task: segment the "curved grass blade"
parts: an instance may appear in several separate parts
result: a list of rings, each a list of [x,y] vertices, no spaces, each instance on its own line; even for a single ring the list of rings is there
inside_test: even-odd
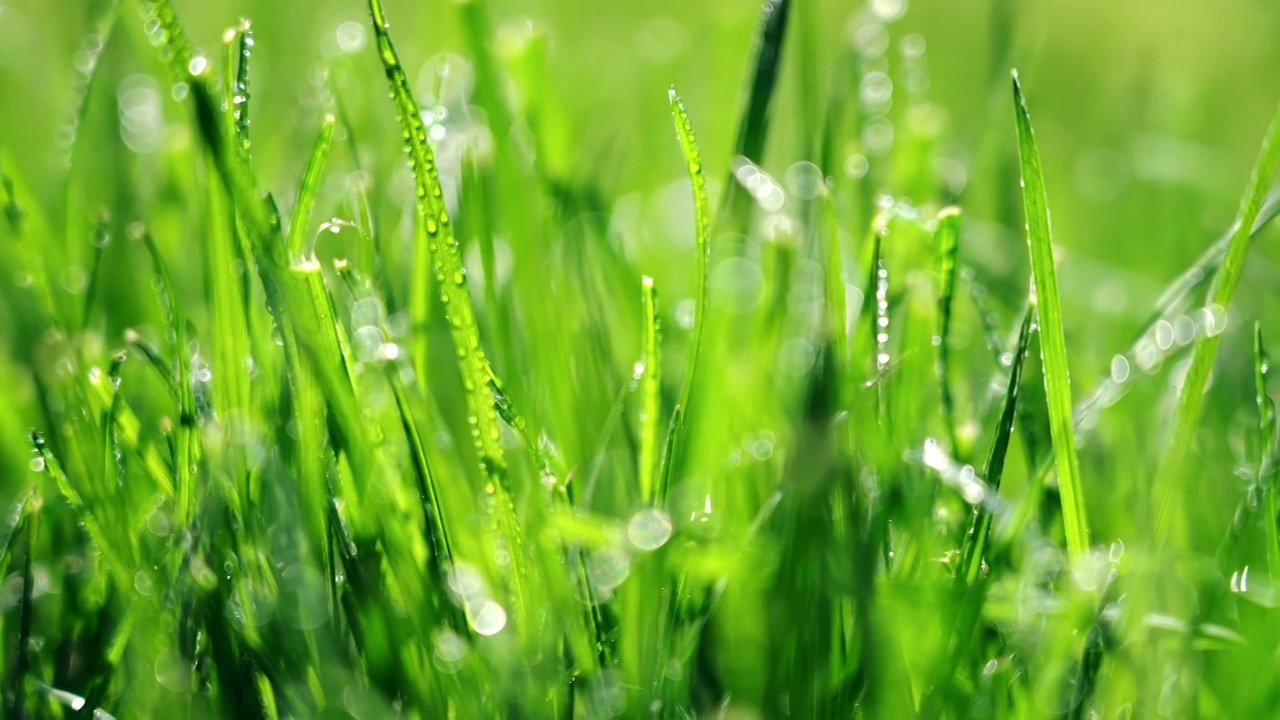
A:
[[[742,156],[757,164],[762,163],[769,122],[769,114],[776,88],[791,6],[790,0],[765,0],[762,6],[760,22],[754,50],[755,61],[747,95],[739,123],[733,156]],[[719,216],[722,222],[733,223],[729,230],[740,231],[747,226],[752,208],[750,194],[736,182],[731,174],[725,184],[725,193],[721,203]]]
[[[1261,458],[1258,464],[1258,475],[1263,493],[1266,512],[1264,523],[1267,545],[1266,549],[1269,569],[1272,577],[1280,576],[1280,531],[1278,513],[1280,506],[1277,496],[1275,469],[1271,462],[1277,438],[1276,407],[1268,392],[1267,383],[1270,367],[1270,358],[1265,349],[1260,321],[1255,323],[1254,334],[1254,356],[1256,399],[1259,415],[1259,426],[1261,433]]]
[[[960,227],[962,219],[962,211],[954,206],[942,210],[938,216],[938,226],[934,235],[935,278],[938,293],[937,322],[937,372],[946,428],[953,452],[960,453],[956,430],[955,405],[950,378],[950,335],[952,323],[952,312],[956,277]]]
[[[687,167],[692,187],[695,216],[695,232],[697,251],[697,294],[693,334],[687,367],[678,403],[673,414],[672,434],[667,441],[669,445],[655,498],[659,504],[664,503],[671,484],[671,477],[680,460],[681,437],[695,382],[707,311],[707,282],[710,253],[710,213],[706,182],[696,136],[682,101],[674,89],[669,90],[668,96],[678,138]]]
[[[1180,487],[1180,470],[1193,444],[1203,410],[1204,393],[1220,342],[1220,334],[1212,333],[1196,342],[1187,374],[1179,396],[1170,443],[1163,457],[1155,483],[1155,533],[1158,544],[1164,540],[1170,531],[1171,509]],[[1225,310],[1231,303],[1243,272],[1253,229],[1280,159],[1280,110],[1278,108],[1265,135],[1260,153],[1240,205],[1236,226],[1210,290],[1207,305]]]
[[[1041,348],[1051,432],[1062,502],[1063,520],[1068,550],[1073,557],[1088,551],[1089,535],[1075,441],[1069,371],[1060,302],[1058,294],[1048,207],[1040,159],[1027,107],[1015,70],[1012,77],[1027,233],[1033,272],[1033,306],[1038,316],[1041,329]]]
[[[381,0],[368,0],[376,43],[400,123],[406,152],[414,175],[418,214],[427,234],[427,248],[432,259],[434,278],[451,332],[464,385],[469,423],[474,427],[473,440],[487,483],[487,490],[492,488],[499,527],[511,552],[517,618],[527,618],[529,590],[526,565],[521,548],[521,531],[513,502],[498,420],[488,380],[492,374],[482,347],[460,251],[444,202],[436,164],[409,80],[401,64],[389,33],[389,25]]]
[[[320,133],[317,138],[304,174],[290,223],[287,239],[287,257],[294,260],[313,255],[307,247],[307,227],[315,204],[320,182],[324,172],[335,131],[336,122],[335,115],[327,114],[324,119]]]

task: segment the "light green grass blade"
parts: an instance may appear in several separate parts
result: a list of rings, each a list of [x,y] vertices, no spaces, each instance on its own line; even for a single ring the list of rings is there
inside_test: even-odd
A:
[[[1155,481],[1155,534],[1157,543],[1162,543],[1168,536],[1174,511],[1175,497],[1179,495],[1184,462],[1192,448],[1203,410],[1205,391],[1221,339],[1220,333],[1209,333],[1195,343],[1190,365],[1180,392],[1169,444],[1160,464]],[[1280,110],[1277,110],[1264,137],[1262,147],[1240,205],[1236,226],[1217,274],[1209,291],[1207,304],[1225,312],[1232,302],[1242,274],[1254,226],[1260,213],[1280,159]]]
[[[695,219],[695,234],[697,253],[697,291],[693,333],[690,342],[688,359],[685,376],[677,405],[674,411],[671,437],[663,471],[659,475],[659,485],[656,495],[658,504],[664,503],[671,485],[672,475],[679,467],[685,422],[697,378],[698,365],[707,312],[707,283],[710,254],[710,210],[704,171],[696,136],[683,103],[675,90],[670,89],[668,96],[678,138],[685,161],[692,188]]]
[[[1017,74],[1013,72],[1013,89],[1019,145],[1027,235],[1033,270],[1033,301],[1041,331],[1041,353],[1044,366],[1045,387],[1062,504],[1063,520],[1068,550],[1073,557],[1088,551],[1089,534],[1074,433],[1070,379],[1060,301],[1058,291],[1048,207],[1039,153],[1033,133],[1030,117]]]
[[[643,351],[636,379],[640,390],[640,447],[638,458],[639,495],[641,502],[647,506],[655,501],[660,426],[662,370],[661,366],[660,333],[657,303],[657,293],[653,278],[646,276],[642,278],[642,299],[644,311],[644,319],[642,343]]]
[[[290,221],[287,244],[287,257],[293,260],[299,260],[306,256],[311,256],[308,246],[308,226],[328,157],[335,131],[336,120],[333,114],[325,115],[321,130],[315,142],[310,159],[306,168],[298,194],[297,201]]]

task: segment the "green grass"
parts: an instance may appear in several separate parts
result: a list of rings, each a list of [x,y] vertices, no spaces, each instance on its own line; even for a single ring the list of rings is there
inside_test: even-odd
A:
[[[0,697],[7,717],[1208,717],[1265,717],[1280,701],[1272,650],[1280,642],[1278,440],[1266,339],[1276,336],[1272,232],[1280,120],[1273,120],[1248,184],[1245,167],[1272,98],[1177,54],[1138,62],[1176,40],[1120,7],[1099,27],[1068,27],[1053,7],[876,2],[854,15],[822,3],[566,3],[531,9],[531,24],[500,2],[243,3],[248,19],[188,2],[95,0],[72,22],[53,9],[0,2],[0,180],[0,556]],[[1227,59],[1237,44],[1263,55],[1280,44],[1248,34],[1204,41]],[[1006,72],[1017,61],[1037,110],[1035,135],[1017,74],[1010,103]],[[1061,63],[1054,54],[1083,37],[1084,61]],[[1161,10],[1201,28],[1192,2]],[[1087,82],[1100,98],[1086,113],[1075,90]],[[1115,55],[1094,74],[1095,42]],[[47,113],[66,119],[56,142]]]

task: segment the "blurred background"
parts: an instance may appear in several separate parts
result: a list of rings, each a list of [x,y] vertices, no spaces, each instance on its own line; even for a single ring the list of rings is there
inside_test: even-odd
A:
[[[819,123],[799,101],[797,45],[810,55],[823,85],[839,82],[834,68],[868,44],[889,43],[891,60],[903,39],[927,61],[926,93],[937,107],[939,157],[955,161],[943,170],[965,186],[963,202],[976,228],[1001,218],[995,201],[1004,178],[992,168],[1015,150],[999,19],[1006,5],[1013,13],[1007,57],[1022,73],[1043,153],[1058,242],[1071,255],[1064,259],[1064,293],[1078,302],[1095,301],[1090,322],[1121,322],[1129,309],[1143,317],[1153,293],[1229,224],[1278,91],[1274,70],[1280,63],[1280,5],[1266,0],[1124,0],[1032,1],[872,0],[870,4],[816,0],[797,9],[766,166],[779,177],[800,154],[797,129]],[[581,0],[495,0],[490,5],[503,57],[546,52],[539,88],[557,110],[559,143],[576,148],[563,170],[634,210],[681,180],[682,167],[669,128],[665,91],[674,84],[688,103],[710,169],[728,167],[759,7],[755,0],[662,0],[591,2]],[[272,190],[290,189],[305,159],[321,111],[317,78],[329,67],[356,126],[370,139],[395,132],[361,2],[332,0],[201,2],[177,0],[175,5],[197,44],[218,54],[221,30],[246,17],[253,19],[258,41],[254,72],[255,156]],[[41,196],[53,198],[64,168],[59,142],[77,79],[76,61],[102,0],[70,3],[0,0],[0,140]],[[461,53],[464,45],[453,1],[419,2],[389,0],[388,9],[402,54],[422,93],[429,95],[442,54]],[[135,74],[158,72],[116,43],[106,58],[114,70],[95,92],[121,103],[137,102],[160,86]],[[978,239],[965,247],[999,267],[1023,251]],[[471,68],[455,56],[443,93],[467,93]],[[97,102],[86,122],[120,126],[108,102]],[[395,145],[368,146],[375,165],[400,162]],[[1079,351],[1105,353],[1091,342],[1098,333],[1075,327]],[[154,124],[178,111],[165,97]],[[875,22],[889,29],[886,37],[858,31]],[[140,150],[153,153],[165,139],[153,135]],[[140,22],[121,25],[139,43]],[[853,139],[850,154],[868,152]]]

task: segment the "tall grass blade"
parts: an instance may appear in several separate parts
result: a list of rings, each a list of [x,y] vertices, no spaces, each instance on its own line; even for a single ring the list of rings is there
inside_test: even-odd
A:
[[[527,619],[529,593],[519,522],[516,515],[494,400],[489,388],[490,369],[482,348],[460,249],[445,206],[434,155],[427,139],[426,130],[409,82],[391,39],[385,11],[381,0],[370,0],[369,4],[377,47],[401,127],[405,150],[414,174],[418,216],[426,232],[428,249],[433,263],[434,278],[451,332],[466,393],[468,421],[474,428],[472,436],[489,491],[493,493],[498,522],[511,556],[517,617]],[[418,282],[427,282],[429,278],[418,278]]]
[[[1184,462],[1193,446],[1203,409],[1205,391],[1221,339],[1220,328],[1197,341],[1193,349],[1191,363],[1180,391],[1169,444],[1160,464],[1155,481],[1155,534],[1158,544],[1168,537],[1174,509],[1175,497],[1179,496]],[[1280,159],[1280,108],[1271,121],[1240,205],[1237,222],[1220,267],[1209,290],[1207,305],[1223,313],[1227,312],[1240,281],[1252,234]]]
[[[1016,122],[1018,134],[1027,236],[1032,261],[1033,279],[1032,304],[1036,311],[1041,331],[1041,354],[1044,366],[1045,388],[1062,504],[1063,520],[1068,550],[1073,557],[1086,553],[1089,543],[1089,533],[1076,448],[1069,372],[1060,301],[1058,291],[1048,207],[1040,159],[1033,132],[1030,117],[1017,75],[1015,70],[1012,75]]]
[[[664,502],[671,483],[671,475],[680,463],[681,436],[684,431],[684,419],[688,412],[697,377],[698,365],[707,312],[707,291],[711,223],[706,181],[696,136],[682,100],[672,88],[667,94],[677,134],[692,188],[695,219],[695,234],[697,253],[697,290],[694,323],[685,376],[673,419],[673,433],[665,461],[666,465],[659,478],[660,484],[655,497],[659,503]]]

